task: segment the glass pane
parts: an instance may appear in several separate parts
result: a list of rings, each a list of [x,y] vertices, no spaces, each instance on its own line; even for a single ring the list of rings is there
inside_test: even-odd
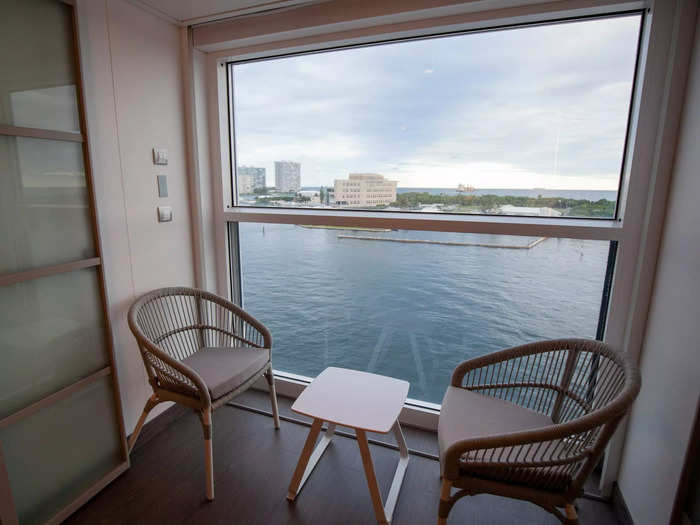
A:
[[[0,136],[0,273],[10,273],[70,261],[93,257],[95,253],[83,160],[82,147],[80,143],[16,137]]]
[[[13,117],[13,125],[18,126],[47,129],[51,129],[80,132],[77,103],[76,89],[75,85],[46,88],[14,92],[10,94],[10,99]]]
[[[3,15],[0,19],[0,48],[4,50],[0,57],[0,124],[79,132],[79,125],[75,84],[76,76],[73,53],[73,31],[71,7],[54,0],[11,0],[3,3]]]
[[[563,337],[595,338],[607,265],[609,242],[603,241],[412,231],[324,228],[269,224],[243,223],[239,225],[243,302],[246,309],[268,326],[274,338],[273,367],[278,370],[314,377],[329,365],[381,373],[411,381],[409,397],[440,404],[455,365],[467,359],[535,340]]]
[[[234,132],[239,204],[249,206],[320,207],[530,216],[614,217],[637,53],[641,15],[634,15],[501,30],[293,56],[232,65]]]
[[[0,286],[0,419],[108,365],[103,317],[97,271],[92,268],[32,280],[9,286]]]
[[[39,412],[8,427],[0,430],[0,440],[7,466],[15,507],[22,524],[43,523],[50,517],[118,465],[120,461],[120,444],[111,379],[107,377],[98,380],[64,400],[43,409]]]

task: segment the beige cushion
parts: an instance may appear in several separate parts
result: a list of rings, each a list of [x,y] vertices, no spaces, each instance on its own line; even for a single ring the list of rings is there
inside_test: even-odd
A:
[[[449,447],[460,440],[478,438],[539,428],[547,427],[554,424],[549,417],[503,400],[455,387],[449,387],[443,400],[438,429],[441,465],[443,474],[445,466],[445,454]],[[538,475],[532,477],[532,468],[513,467],[485,467],[475,465],[469,461],[478,457],[475,452],[467,452],[460,457],[459,475],[517,484],[554,491],[565,491],[572,480],[569,472],[561,472],[558,467],[535,467]],[[523,456],[517,457],[521,461],[539,461],[549,458],[564,455],[562,448],[567,448],[567,443],[561,442],[553,448],[549,446],[528,448]],[[511,447],[504,447],[498,458],[509,458]]]
[[[445,395],[442,404],[438,427],[438,437],[441,462],[444,462],[444,455],[448,448],[455,443],[466,439],[481,438],[501,434],[549,426],[553,424],[552,420],[547,416],[531,410],[500,399],[456,387],[449,386]]]
[[[204,348],[183,360],[182,362],[197,372],[207,385],[212,400],[218,399],[237,388],[253,375],[264,367],[269,360],[269,350],[257,348],[243,347],[239,348]]]

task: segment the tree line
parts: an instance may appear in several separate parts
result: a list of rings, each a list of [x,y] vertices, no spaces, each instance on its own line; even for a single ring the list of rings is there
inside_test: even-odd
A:
[[[417,208],[421,205],[439,204],[449,206],[475,207],[484,213],[495,213],[501,205],[509,205],[523,207],[547,207],[559,210],[569,216],[598,217],[613,217],[615,210],[615,202],[604,199],[593,201],[582,199],[574,199],[558,197],[544,197],[540,195],[536,197],[518,196],[503,196],[490,194],[484,195],[460,194],[456,195],[434,194],[423,192],[408,192],[399,194],[395,202],[391,206],[406,208]]]

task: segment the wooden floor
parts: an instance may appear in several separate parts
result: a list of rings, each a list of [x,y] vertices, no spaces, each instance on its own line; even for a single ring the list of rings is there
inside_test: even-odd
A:
[[[336,436],[293,504],[286,500],[287,487],[308,431],[307,426],[283,421],[280,430],[274,430],[272,418],[226,405],[213,413],[213,439],[216,500],[205,502],[204,449],[200,422],[193,412],[184,413],[175,407],[147,426],[132,454],[131,468],[71,517],[66,523],[78,524],[147,523],[246,524],[375,524],[375,520],[356,440]],[[432,524],[436,522],[440,486],[438,462],[412,454],[394,515],[394,524]],[[529,503],[484,495],[459,500],[450,514],[448,524],[559,524],[553,516]],[[370,445],[377,476],[385,498],[398,458],[398,452],[378,445]],[[611,505],[581,498],[579,510],[580,524],[617,524]],[[408,447],[434,454],[437,447],[434,433],[405,428]],[[251,391],[236,399],[239,403],[267,409],[266,396]],[[281,399],[281,414],[289,414],[289,404]]]

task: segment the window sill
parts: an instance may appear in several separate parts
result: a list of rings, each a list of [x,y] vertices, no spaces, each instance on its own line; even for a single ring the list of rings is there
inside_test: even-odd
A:
[[[465,233],[557,237],[604,240],[622,240],[623,228],[622,221],[611,219],[558,218],[492,215],[477,215],[437,213],[380,211],[363,211],[355,210],[252,207],[230,207],[222,213],[227,222],[249,222],[357,227],[438,231]]]

